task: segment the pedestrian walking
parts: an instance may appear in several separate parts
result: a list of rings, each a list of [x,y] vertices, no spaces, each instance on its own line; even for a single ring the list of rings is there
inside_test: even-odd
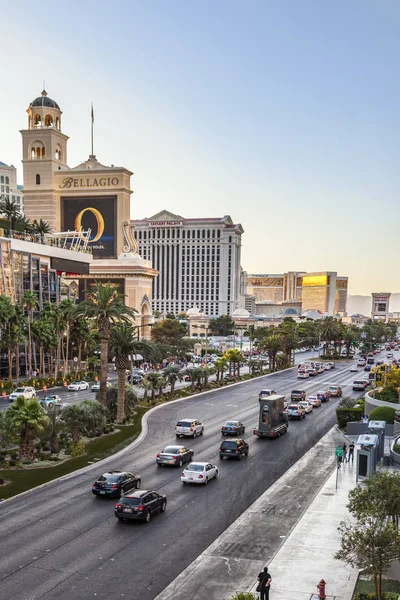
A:
[[[259,573],[258,578],[258,582],[259,582],[257,586],[256,591],[260,592],[260,600],[269,600],[269,595],[270,585],[272,580],[271,576],[268,571],[268,567],[265,567],[263,571]]]
[[[349,451],[348,458],[348,462],[350,462],[350,458],[353,465],[354,461],[354,451],[355,445],[353,441],[351,441],[349,445]]]
[[[343,462],[348,462],[347,459],[347,447],[346,443],[343,443],[342,450],[343,448]]]

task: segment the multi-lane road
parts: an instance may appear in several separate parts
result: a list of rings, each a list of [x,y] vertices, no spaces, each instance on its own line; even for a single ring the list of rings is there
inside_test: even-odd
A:
[[[349,371],[351,362],[339,364],[336,369],[306,380],[298,380],[294,369],[163,406],[149,416],[147,437],[135,449],[94,472],[79,474],[0,505],[0,600],[14,598],[21,600],[51,599],[120,598],[151,600],[162,590],[276,480],[328,431],[335,422],[335,410],[339,400],[333,399],[300,422],[291,423],[288,434],[276,440],[260,440],[251,434],[258,417],[258,392],[263,387],[273,387],[278,393],[289,394],[293,388],[305,389],[308,395],[332,384],[341,384],[345,395],[353,395],[351,384],[357,375]],[[167,513],[157,515],[149,524],[133,523],[120,524],[113,516],[114,501],[92,497],[91,484],[99,473],[113,467],[141,474],[143,489],[154,489],[168,495]],[[175,443],[174,426],[177,419],[182,417],[197,417],[205,423],[205,434],[194,440],[181,440],[195,450],[195,459],[217,463],[220,468],[219,478],[205,487],[183,486],[180,480],[181,469],[158,469],[155,463],[155,454],[166,444]],[[240,462],[219,461],[218,450],[221,439],[220,426],[227,419],[241,419],[246,425],[246,438],[250,445],[250,456]]]

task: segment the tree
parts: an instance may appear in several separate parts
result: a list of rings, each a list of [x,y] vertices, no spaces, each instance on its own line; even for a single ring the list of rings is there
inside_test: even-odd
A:
[[[270,332],[270,334],[264,338],[262,342],[259,344],[259,348],[263,351],[265,351],[268,353],[270,369],[275,372],[276,368],[276,357],[278,353],[282,348],[282,344],[280,335],[274,332]]]
[[[15,308],[8,296],[0,295],[0,344],[3,350],[7,351],[8,361],[8,376],[11,381],[12,379],[12,334],[11,327],[12,321],[15,315]]]
[[[147,373],[144,379],[149,386],[150,386],[151,392],[151,400],[154,401],[155,395],[156,390],[159,389],[159,385],[162,378],[161,373],[156,371],[152,371],[154,372]]]
[[[32,339],[31,328],[32,314],[37,308],[39,304],[38,297],[36,293],[30,290],[26,290],[23,296],[22,302],[23,306],[26,311],[27,320],[28,336],[28,373],[30,378],[32,375]]]
[[[398,527],[400,519],[400,476],[397,472],[387,471],[376,471],[373,476],[365,480],[362,487],[353,488],[349,493],[349,500],[348,509],[357,519],[362,521],[371,516],[375,518],[379,518],[383,521],[389,518],[394,526]]]
[[[214,366],[216,370],[216,381],[219,382],[220,378],[222,381],[223,377],[223,373],[228,369],[228,365],[229,361],[225,358],[221,357],[215,361]]]
[[[107,378],[108,354],[108,348],[111,335],[111,327],[113,323],[122,322],[129,323],[130,319],[134,319],[137,312],[124,304],[123,298],[116,288],[110,282],[106,283],[98,281],[93,288],[87,292],[87,298],[78,306],[77,316],[85,316],[94,319],[100,340],[100,356],[101,360],[100,369],[100,388],[99,399],[102,404],[106,406],[107,392],[106,384]]]
[[[231,375],[233,370],[233,377],[240,377],[240,363],[244,361],[244,355],[240,350],[231,348],[224,353],[223,357],[227,359],[229,363],[229,374]]]
[[[342,521],[338,529],[341,536],[341,548],[335,555],[336,559],[341,560],[368,573],[373,574],[377,600],[382,600],[382,576],[388,569],[392,561],[400,559],[400,538],[398,530],[392,523],[379,520],[370,516],[360,522],[352,525]]]
[[[194,391],[197,378],[198,378],[198,368],[189,368],[184,371],[184,375],[188,376],[190,377],[191,385],[191,391]]]
[[[79,442],[81,435],[85,429],[87,418],[87,412],[84,407],[82,402],[82,404],[73,404],[64,408],[62,412],[62,419],[65,423],[72,434],[73,443],[75,444]]]
[[[387,424],[393,424],[395,419],[396,409],[388,406],[380,406],[373,409],[369,414],[369,420],[381,420],[386,421]]]
[[[212,335],[225,337],[233,334],[235,325],[234,322],[229,315],[222,315],[214,319],[211,319],[208,328]]]
[[[164,369],[163,374],[167,382],[170,386],[170,399],[173,399],[175,387],[177,381],[181,382],[183,378],[182,372],[178,366],[170,365]]]
[[[110,341],[110,353],[115,355],[115,364],[118,374],[118,392],[117,415],[117,422],[120,423],[125,419],[125,400],[126,378],[126,372],[129,368],[131,364],[131,359],[132,355],[141,354],[144,356],[151,356],[151,348],[146,342],[142,342],[135,339],[135,330],[133,326],[126,323],[118,323],[113,326]]]
[[[170,346],[175,350],[182,347],[182,342],[187,333],[186,326],[175,319],[165,319],[152,327],[151,336],[153,341]]]
[[[9,226],[9,230],[13,230],[18,219],[21,215],[19,207],[15,200],[10,200],[10,197],[2,196],[0,203],[0,214],[6,218]]]
[[[7,416],[15,430],[19,433],[19,451],[20,457],[33,461],[34,457],[34,441],[38,433],[43,430],[45,426],[49,423],[49,418],[44,412],[36,398],[26,399],[19,395],[7,411]]]
[[[50,224],[48,222],[44,221],[40,218],[38,222],[35,218],[32,224],[32,232],[36,234],[41,236],[43,242],[44,238],[45,233],[46,234],[50,234],[52,231]]]
[[[290,364],[293,350],[297,348],[299,344],[298,340],[297,331],[297,325],[295,321],[290,317],[285,319],[276,329],[276,333],[281,337],[281,348],[283,352],[287,358],[287,363]]]
[[[328,316],[320,321],[320,332],[321,338],[325,343],[325,347],[324,354],[327,355],[329,354],[329,347],[331,342],[337,340],[339,336],[340,332],[339,322],[335,317]]]

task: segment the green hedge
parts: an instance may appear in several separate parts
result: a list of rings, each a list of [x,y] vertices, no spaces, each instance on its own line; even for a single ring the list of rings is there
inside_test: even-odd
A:
[[[345,428],[348,422],[360,421],[362,418],[364,412],[362,407],[357,407],[359,408],[353,407],[355,408],[337,408],[336,411],[337,421],[338,425],[341,429]]]
[[[375,593],[364,593],[363,592],[356,594],[353,598],[353,600],[376,600],[376,597],[377,598]],[[382,600],[398,600],[399,596],[399,593],[395,592],[383,592],[382,595]]]
[[[395,417],[396,409],[391,407],[381,406],[383,407],[377,407],[372,410],[369,414],[369,420],[379,420],[386,421],[387,424],[393,424]]]
[[[387,387],[375,392],[375,398],[379,400],[397,404],[399,403],[399,395],[396,387]]]

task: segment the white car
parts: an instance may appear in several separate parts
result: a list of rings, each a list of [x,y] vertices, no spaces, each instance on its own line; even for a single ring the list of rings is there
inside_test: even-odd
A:
[[[297,378],[304,379],[309,378],[309,373],[306,371],[298,371],[297,376]]]
[[[350,368],[350,372],[358,372],[358,368],[357,365],[352,365]]]
[[[366,361],[363,359],[359,359],[357,362],[357,366],[364,367],[366,365]]]
[[[100,390],[100,382],[96,382],[92,385],[91,390],[93,392],[95,392]],[[107,388],[111,387],[112,384],[110,382],[106,382],[106,386]]]
[[[78,391],[85,390],[89,389],[89,385],[87,382],[83,381],[75,381],[68,385],[68,391]]]
[[[322,405],[321,400],[318,396],[314,395],[312,395],[308,397],[307,400],[313,407],[319,407]]]
[[[26,399],[35,398],[36,396],[36,392],[34,388],[32,387],[18,387],[15,391],[10,394],[8,398],[11,403],[13,401],[20,396],[22,396]]]
[[[185,469],[182,473],[181,477],[181,481],[185,484],[189,483],[202,484],[207,485],[209,480],[218,476],[218,469],[216,466],[209,463],[197,462],[191,462]]]
[[[323,366],[324,366],[324,370],[326,371],[331,370],[331,366],[330,363],[324,363]]]
[[[198,435],[202,435],[204,432],[204,425],[197,419],[189,418],[179,419],[175,427],[175,431],[176,437],[188,436],[194,438]]]
[[[309,401],[305,400],[301,401],[298,404],[302,405],[304,407],[306,414],[311,413],[313,410],[313,406]]]

